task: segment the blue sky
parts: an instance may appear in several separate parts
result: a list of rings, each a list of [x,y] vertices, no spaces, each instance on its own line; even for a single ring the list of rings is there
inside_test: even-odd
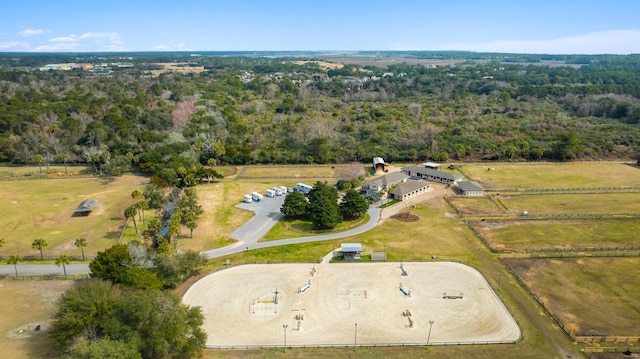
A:
[[[488,0],[482,1],[460,0],[397,0],[393,1],[363,0],[282,0],[204,0],[106,1],[0,0],[0,51],[36,52],[125,51],[333,51],[382,50],[457,50],[528,53],[583,54],[611,53],[618,54],[640,53],[640,0],[536,0]]]

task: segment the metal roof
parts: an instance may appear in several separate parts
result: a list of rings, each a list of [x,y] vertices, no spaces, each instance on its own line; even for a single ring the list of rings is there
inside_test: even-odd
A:
[[[87,200],[82,201],[79,205],[74,212],[77,213],[88,212],[92,211],[97,203],[97,200],[89,199],[85,199]]]
[[[474,181],[462,181],[457,183],[460,190],[464,192],[469,191],[481,191],[485,190],[483,188],[478,182]]]
[[[402,167],[402,171],[407,171],[419,173],[425,175],[436,177],[444,178],[453,181],[457,181],[463,177],[462,175],[458,175],[453,173],[442,171],[421,167],[414,166]]]
[[[341,245],[341,251],[344,252],[362,252],[362,245],[359,243],[344,243],[342,244]]]
[[[374,183],[379,186],[389,186],[396,183],[401,182],[411,177],[403,172],[398,171],[389,173],[370,181],[370,183]]]
[[[431,185],[425,182],[416,180],[406,180],[408,181],[399,183],[392,193],[395,195],[403,196],[423,188],[427,188]]]

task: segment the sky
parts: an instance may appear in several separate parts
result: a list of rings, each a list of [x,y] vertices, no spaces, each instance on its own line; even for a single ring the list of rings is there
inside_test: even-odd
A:
[[[640,53],[640,1],[636,0],[477,0],[396,0],[392,1],[366,0],[141,0],[78,1],[74,0],[0,0],[0,52],[83,52],[160,51],[338,51],[458,50],[484,52],[568,54],[621,54]]]

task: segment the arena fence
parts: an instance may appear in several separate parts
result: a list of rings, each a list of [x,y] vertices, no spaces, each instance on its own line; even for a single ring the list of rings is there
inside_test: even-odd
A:
[[[392,343],[352,344],[324,344],[302,345],[293,345],[287,344],[286,349],[297,348],[303,349],[324,348],[360,348],[383,347],[407,347],[426,346],[425,342],[420,343]],[[428,346],[443,346],[466,345],[480,345],[503,344],[514,344],[518,341],[460,341],[458,342],[429,342]],[[218,350],[253,350],[275,348],[284,348],[284,345],[275,345],[242,345],[224,346],[206,345],[206,348]]]

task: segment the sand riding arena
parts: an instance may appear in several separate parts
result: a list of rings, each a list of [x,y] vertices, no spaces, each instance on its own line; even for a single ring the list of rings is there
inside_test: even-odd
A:
[[[430,345],[488,343],[511,343],[519,340],[522,331],[482,275],[473,268],[458,263],[446,262],[405,263],[385,262],[381,263],[309,264],[255,264],[232,267],[209,275],[196,282],[184,295],[183,302],[189,306],[200,306],[205,317],[204,328],[207,334],[207,346],[213,348],[241,349],[284,345],[285,338],[288,347],[402,345],[425,345],[428,339]]]

